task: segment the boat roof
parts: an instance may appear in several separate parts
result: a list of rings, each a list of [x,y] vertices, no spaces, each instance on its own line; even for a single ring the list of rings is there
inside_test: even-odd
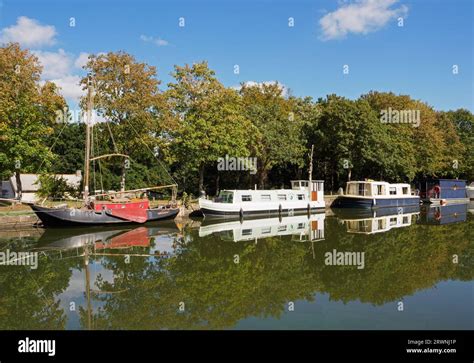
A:
[[[410,186],[410,184],[406,183],[390,183],[382,181],[368,180],[364,180],[366,181],[350,181],[346,183],[349,184],[363,183],[374,184],[378,184],[396,186]]]
[[[427,178],[426,181],[444,181],[461,182],[466,182],[466,180],[460,179],[454,179],[438,178]]]
[[[303,190],[298,190],[286,188],[281,188],[279,189],[231,189],[223,189],[220,191],[225,192],[288,192],[301,193],[305,191]]]

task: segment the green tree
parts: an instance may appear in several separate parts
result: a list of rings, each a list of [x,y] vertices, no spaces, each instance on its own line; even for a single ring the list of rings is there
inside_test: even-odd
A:
[[[0,48],[0,173],[2,178],[8,178],[14,173],[16,177],[17,188],[20,199],[22,190],[20,172],[37,172],[41,166],[48,167],[55,156],[48,147],[49,137],[53,132],[56,118],[56,110],[63,110],[66,106],[64,99],[58,93],[58,88],[52,83],[48,82],[40,86],[41,67],[37,58],[27,50],[21,49],[18,43],[10,43]]]
[[[303,139],[302,105],[294,98],[288,99],[284,97],[284,91],[279,83],[265,83],[258,85],[241,84],[240,93],[243,100],[245,116],[251,121],[258,131],[256,138],[257,142],[252,145],[253,151],[258,158],[258,178],[259,186],[263,188],[267,180],[269,171],[276,165],[294,164],[301,168],[304,162],[304,154],[306,150]]]
[[[418,127],[408,124],[388,124],[384,125],[389,134],[391,142],[386,146],[401,150],[401,155],[409,160],[409,164],[414,167],[404,173],[411,179],[416,175],[421,178],[428,176],[438,177],[447,176],[455,176],[456,172],[453,168],[453,161],[462,158],[464,148],[456,132],[456,126],[449,118],[437,112],[430,106],[422,101],[414,100],[409,95],[396,95],[392,93],[371,92],[360,97],[368,101],[372,108],[380,115],[381,111],[390,109],[394,110],[419,112],[420,120]]]
[[[95,91],[94,100],[94,107],[98,115],[106,119],[107,123],[98,127],[93,127],[96,131],[92,145],[95,154],[116,153],[123,153],[131,157],[132,163],[136,163],[137,167],[147,167],[151,169],[162,166],[158,165],[156,150],[160,139],[156,137],[163,131],[163,126],[169,113],[162,93],[159,89],[160,82],[157,78],[157,72],[155,67],[139,62],[130,54],[123,52],[108,52],[110,53],[90,56],[85,68],[89,75],[81,79],[81,84],[86,88],[91,81]],[[131,185],[137,187],[151,176],[157,177],[159,173],[135,173]],[[116,171],[117,164],[112,161],[101,161],[97,168],[105,174]],[[124,184],[127,165],[124,161],[119,167],[122,176],[120,182],[122,188]],[[82,108],[86,109],[86,98],[81,100]],[[156,184],[159,180],[153,180]]]
[[[462,149],[458,147],[457,154],[453,155],[453,160],[458,160],[459,176],[468,180],[474,180],[474,115],[469,111],[465,109],[457,109],[459,110],[444,112],[440,112],[441,116],[447,118],[455,126],[456,132],[462,145]]]
[[[72,123],[68,123],[56,128],[53,136],[54,142],[52,150],[56,156],[52,163],[51,170],[52,173],[63,174],[74,173],[78,170],[82,170],[84,165],[85,130],[85,124],[80,122],[74,122]]]
[[[204,177],[205,167],[216,162],[218,158],[226,155],[238,157],[250,155],[249,146],[254,129],[252,125],[243,114],[241,101],[236,91],[225,87],[216,79],[215,74],[205,62],[182,66],[176,66],[172,76],[176,80],[168,85],[169,89],[166,93],[168,101],[174,112],[175,122],[169,133],[172,144],[169,150],[168,159],[172,162],[179,164],[179,167],[199,172],[199,191],[204,190]]]

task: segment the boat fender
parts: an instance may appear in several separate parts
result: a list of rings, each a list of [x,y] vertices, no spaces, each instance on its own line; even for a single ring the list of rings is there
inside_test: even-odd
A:
[[[239,212],[239,214],[240,218],[243,218],[244,214],[242,207]]]
[[[280,217],[282,213],[282,206],[280,203],[279,208],[278,210],[279,212]]]
[[[309,203],[308,202],[307,209],[307,213],[310,214],[311,214],[311,207]]]

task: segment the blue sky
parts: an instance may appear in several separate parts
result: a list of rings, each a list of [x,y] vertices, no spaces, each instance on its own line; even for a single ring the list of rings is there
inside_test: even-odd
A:
[[[471,0],[428,0],[284,1],[74,1],[52,1],[0,0],[0,42],[15,40],[38,54],[45,67],[44,78],[54,80],[63,87],[64,94],[73,105],[80,92],[74,82],[82,74],[79,67],[87,53],[93,53],[123,50],[132,54],[140,61],[156,66],[163,90],[171,79],[169,75],[175,65],[207,60],[225,86],[236,86],[241,82],[261,82],[278,81],[286,86],[295,96],[310,96],[316,99],[332,93],[352,98],[372,90],[409,94],[442,110],[465,108],[473,110],[473,57],[474,23],[473,4]],[[184,17],[185,27],[179,27],[179,17]],[[343,65],[349,65],[349,74],[343,74]],[[453,75],[453,65],[458,65],[459,73]],[[75,27],[70,26],[70,17],[75,17]],[[240,73],[234,74],[234,65],[239,65]],[[294,18],[294,27],[288,26],[290,17]],[[398,26],[399,17],[403,18],[403,27]]]

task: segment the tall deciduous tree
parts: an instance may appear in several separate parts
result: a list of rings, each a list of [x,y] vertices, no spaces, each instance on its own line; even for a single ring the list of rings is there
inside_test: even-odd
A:
[[[81,84],[86,88],[90,80],[95,88],[94,107],[98,115],[104,117],[110,124],[106,127],[102,127],[107,134],[102,134],[102,139],[98,134],[99,141],[94,141],[93,145],[103,151],[115,151],[129,155],[134,163],[139,161],[152,168],[158,166],[154,155],[159,139],[155,137],[163,130],[163,125],[167,114],[165,101],[162,93],[159,89],[160,82],[157,78],[157,72],[155,67],[139,62],[130,54],[123,52],[110,52],[106,54],[92,55],[84,68],[89,74],[81,80]],[[122,187],[124,182],[126,167],[124,162],[121,168],[122,174]],[[83,99],[80,104],[85,108],[87,99]],[[112,135],[108,134],[109,129]]]
[[[415,159],[409,163],[415,170],[401,170],[409,177],[416,175],[421,178],[428,176],[440,177],[445,176],[454,176],[458,173],[453,166],[456,160],[460,160],[464,149],[457,134],[455,124],[448,118],[443,116],[426,103],[413,99],[406,95],[396,95],[392,93],[371,92],[361,97],[368,101],[372,108],[379,113],[383,110],[395,110],[399,112],[419,113],[419,124],[406,124],[394,123],[385,125],[392,140],[387,146],[396,147],[402,151],[402,157]]]
[[[256,133],[252,125],[243,114],[241,100],[235,90],[226,88],[216,79],[215,74],[205,62],[182,66],[176,66],[173,75],[175,82],[168,84],[167,98],[171,107],[175,111],[176,122],[170,133],[173,142],[170,155],[171,160],[188,169],[198,171],[199,175],[199,191],[204,190],[204,172],[206,166],[216,162],[218,158],[226,155],[238,157],[249,155],[249,144]]]
[[[445,118],[445,122],[450,122],[456,128],[456,133],[463,148],[458,147],[457,149],[454,149],[455,155],[453,155],[453,159],[459,161],[459,163],[453,163],[453,166],[458,166],[459,172],[459,176],[470,181],[474,180],[474,115],[469,111],[465,109],[457,109],[459,110],[444,112],[440,112],[440,117]]]
[[[242,84],[240,91],[243,100],[245,111],[245,116],[254,124],[258,131],[258,142],[254,146],[258,159],[258,178],[259,186],[263,188],[268,176],[269,171],[276,165],[293,164],[302,166],[304,161],[303,157],[305,150],[305,143],[302,136],[302,119],[295,99],[286,99],[284,96],[284,91],[281,85],[277,83],[265,83],[256,85]]]
[[[54,156],[49,149],[48,137],[52,134],[56,116],[56,110],[63,110],[66,105],[64,99],[58,93],[58,88],[52,83],[47,82],[41,87],[40,78],[42,69],[37,58],[28,51],[23,49],[16,43],[10,43],[0,48],[0,158],[0,176],[5,179],[15,173],[18,193],[20,198],[22,189],[20,175],[20,171],[29,172],[37,172],[40,166],[48,167]]]

